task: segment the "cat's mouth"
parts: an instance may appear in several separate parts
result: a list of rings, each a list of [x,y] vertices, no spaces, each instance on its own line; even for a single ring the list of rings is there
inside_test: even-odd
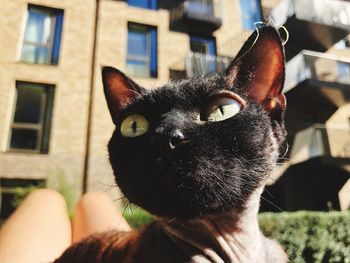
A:
[[[191,160],[189,151],[185,144],[173,150],[165,155],[159,156],[156,160],[153,166],[152,173],[152,184],[165,189],[173,189],[184,183],[183,182],[184,177],[189,177],[188,167],[193,166],[193,160]]]

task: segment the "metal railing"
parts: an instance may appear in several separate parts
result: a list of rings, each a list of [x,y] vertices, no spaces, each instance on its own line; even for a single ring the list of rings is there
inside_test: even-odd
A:
[[[206,74],[214,72],[221,72],[225,70],[229,65],[231,61],[231,58],[227,57],[210,55],[198,53],[189,52],[186,56],[185,59],[185,66],[186,76],[189,77],[193,77],[206,75]]]
[[[298,19],[305,20],[321,24],[327,25],[344,29],[350,31],[350,2],[342,0],[293,0],[294,10],[295,14]]]
[[[330,54],[322,53],[313,51],[303,50],[303,51],[286,63],[286,77],[285,81],[284,92],[286,92],[295,87],[299,83],[305,80],[309,79],[321,82],[334,83],[346,85],[350,85],[350,61],[339,58]]]
[[[350,85],[350,61],[342,59],[332,55],[313,51],[304,50],[296,56],[286,63],[286,76],[284,88],[284,92],[289,91],[300,83],[306,80],[310,80],[317,81],[324,85],[325,83],[334,84]],[[186,71],[186,77],[191,77],[203,75],[213,72],[219,72],[225,70],[229,65],[232,60],[232,56],[216,56],[205,54],[190,52],[184,58],[170,68],[179,71]]]
[[[170,23],[180,20],[184,18],[216,23],[221,25],[222,15],[221,0],[186,0],[179,5],[175,8],[171,10],[170,15]]]
[[[263,0],[262,3],[265,17],[271,17],[276,26],[281,26],[286,22],[288,18],[294,15],[298,19],[313,22],[343,29],[350,31],[350,2],[343,0],[282,0],[278,1],[274,0]]]
[[[328,156],[336,158],[350,158],[350,129],[346,127],[340,126],[335,126],[320,124],[316,124],[309,128],[303,130],[297,133],[291,150],[290,161],[292,163],[299,163],[315,157]]]

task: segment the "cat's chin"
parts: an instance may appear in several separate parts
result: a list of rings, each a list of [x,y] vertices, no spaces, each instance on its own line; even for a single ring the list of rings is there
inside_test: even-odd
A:
[[[217,216],[223,214],[234,212],[235,213],[241,212],[244,208],[244,204],[240,199],[234,200],[227,200],[227,202],[223,204],[221,200],[206,200],[205,198],[188,200],[184,200],[181,196],[171,196],[165,194],[170,192],[169,190],[163,189],[163,191],[159,191],[161,195],[157,196],[153,196],[153,200],[148,199],[148,200],[141,198],[137,200],[133,200],[134,203],[151,213],[159,217],[173,218],[186,219],[194,219],[199,217],[212,216]],[[193,197],[188,194],[188,198]]]
[[[144,209],[158,217],[165,218],[173,218],[185,220],[192,220],[200,218],[211,218],[220,217],[224,215],[233,214],[231,215],[237,214],[242,212],[244,208],[244,207],[240,205],[238,206],[223,208],[218,208],[220,207],[214,208],[196,208],[196,209],[188,207],[188,208],[183,207],[181,210],[175,209],[177,210],[168,210],[163,208],[159,210],[157,209],[152,209],[144,208]]]

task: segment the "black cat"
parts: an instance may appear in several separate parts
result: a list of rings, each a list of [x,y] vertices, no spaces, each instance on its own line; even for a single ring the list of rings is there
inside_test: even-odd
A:
[[[103,81],[106,98],[116,128],[108,145],[110,159],[118,186],[129,200],[159,217],[156,221],[139,232],[102,234],[91,237],[69,249],[58,262],[157,262],[288,262],[287,256],[277,243],[264,237],[259,230],[257,219],[260,195],[266,180],[274,167],[285,136],[283,119],[286,103],[282,90],[284,81],[284,51],[279,32],[272,26],[263,26],[251,35],[226,72],[198,78],[172,82],[153,90],[144,89],[116,69],[109,67],[103,68]],[[86,258],[79,255],[78,251],[90,251]]]

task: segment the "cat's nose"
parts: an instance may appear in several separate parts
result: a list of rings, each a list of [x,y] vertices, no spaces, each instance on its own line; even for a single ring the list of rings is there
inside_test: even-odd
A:
[[[176,146],[180,144],[185,141],[185,138],[183,134],[180,130],[175,130],[171,135],[169,141],[169,146],[171,150],[172,148],[172,150],[176,148]]]
[[[167,154],[173,150],[178,146],[186,141],[185,137],[181,131],[179,130],[175,130],[167,134],[157,134],[154,139],[154,141],[156,144],[160,155],[163,156]]]

